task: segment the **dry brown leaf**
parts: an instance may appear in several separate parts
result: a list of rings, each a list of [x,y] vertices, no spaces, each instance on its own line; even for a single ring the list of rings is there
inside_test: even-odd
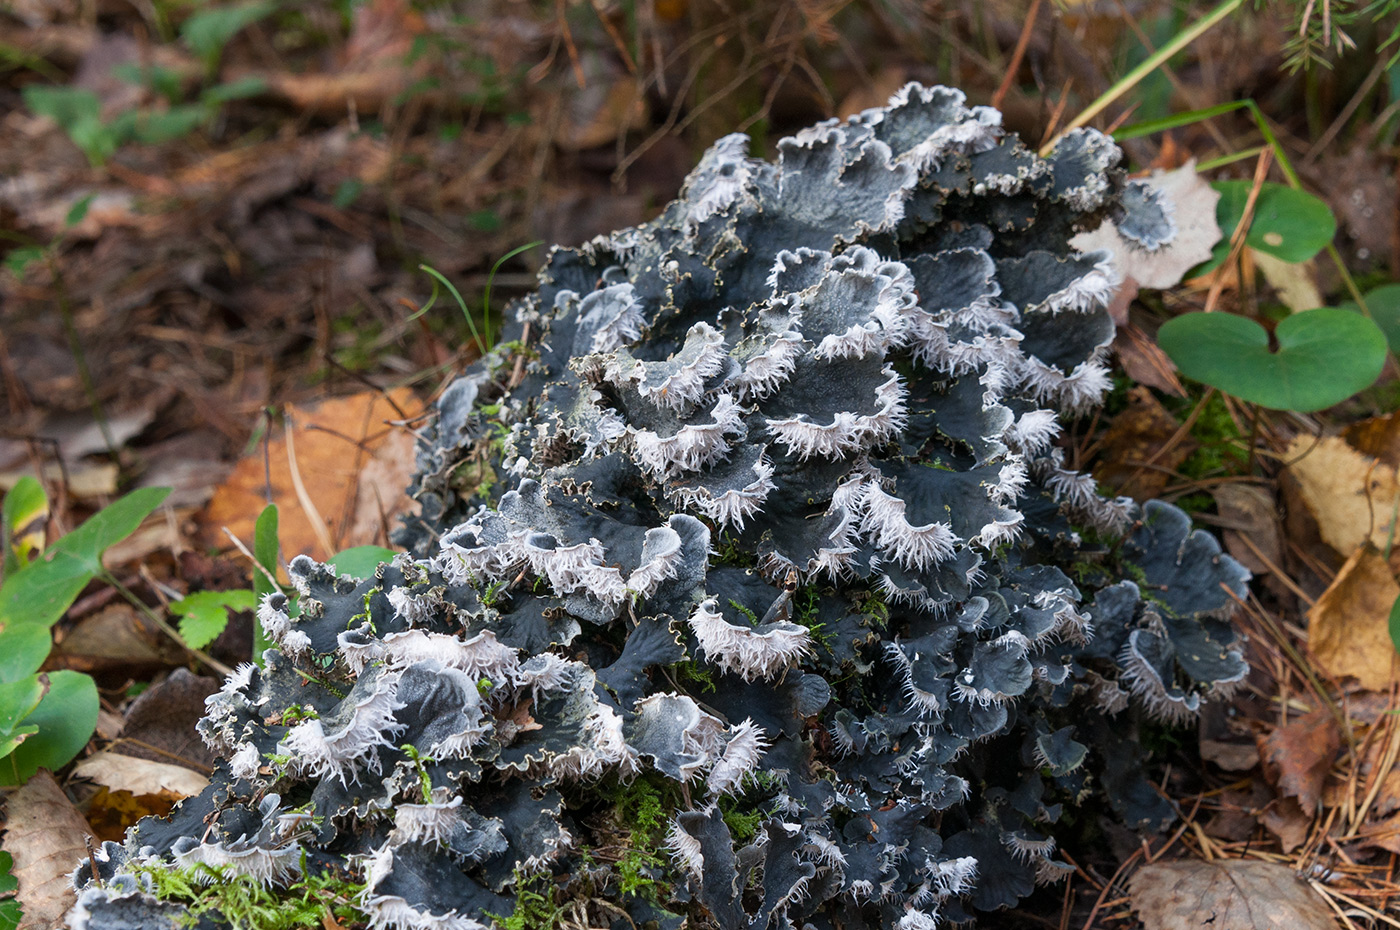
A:
[[[1131,905],[1147,930],[1199,930],[1205,926],[1225,930],[1339,930],[1327,904],[1288,867],[1274,863],[1249,860],[1220,860],[1212,862],[1188,861],[1149,864],[1140,869],[1130,881]]]
[[[1282,536],[1275,499],[1270,491],[1259,486],[1239,483],[1228,483],[1219,486],[1212,492],[1224,527],[1223,540],[1229,554],[1256,575],[1267,575],[1270,570],[1263,558],[1277,567],[1283,564]]]
[[[1199,743],[1201,759],[1212,763],[1227,771],[1248,771],[1260,762],[1258,746],[1252,743],[1241,743],[1217,740],[1203,739]]]
[[[1321,667],[1336,678],[1353,677],[1367,690],[1389,690],[1392,679],[1400,668],[1388,628],[1390,611],[1400,591],[1390,567],[1376,550],[1366,546],[1357,549],[1346,562],[1331,585],[1308,612],[1309,649]]]
[[[1304,812],[1296,798],[1286,797],[1273,800],[1258,812],[1258,822],[1276,836],[1284,853],[1288,853],[1304,844],[1311,831],[1313,818]]]
[[[1348,427],[1344,435],[1348,443],[1363,454],[1377,459],[1393,468],[1400,468],[1400,414],[1391,413],[1385,416],[1366,419],[1353,424]]]
[[[183,798],[197,794],[209,784],[208,778],[184,766],[141,759],[111,751],[101,751],[85,759],[75,767],[74,774],[116,791],[125,791],[137,796],[146,795],[163,795]]]
[[[412,436],[385,422],[402,418],[394,404],[412,418],[422,407],[408,388],[390,392],[393,403],[375,391],[329,400],[305,409],[288,404],[287,417],[292,426],[297,470],[308,497],[328,530],[335,551],[359,545],[386,544],[382,515],[408,512],[412,504],[399,490],[407,483],[402,479],[412,462]],[[270,482],[272,501],[279,505],[279,536],[284,554],[308,553],[322,560],[333,554],[322,545],[312,518],[304,509],[294,485],[285,435],[270,441],[265,465],[263,448],[239,461],[200,519],[202,538],[207,545],[226,546],[223,526],[244,542],[252,539],[254,521],[266,503],[265,490]]]
[[[1179,397],[1186,397],[1186,392],[1176,372],[1175,366],[1151,336],[1135,324],[1125,322],[1120,324],[1113,343],[1113,349],[1127,374],[1135,381]]]
[[[1316,813],[1323,786],[1342,741],[1336,721],[1328,710],[1323,709],[1295,719],[1277,729],[1259,742],[1259,757],[1269,781],[1286,797],[1295,798],[1306,813],[1311,815]]]
[[[1125,240],[1111,222],[1105,222],[1092,232],[1078,234],[1070,243],[1082,251],[1105,248],[1114,254],[1113,262],[1121,280],[1131,279],[1142,288],[1162,289],[1177,285],[1189,269],[1211,257],[1212,248],[1222,235],[1215,221],[1215,208],[1220,196],[1197,172],[1194,160],[1175,170],[1166,172],[1157,171],[1146,181],[1169,202],[1178,230],[1171,244],[1149,253]]]
[[[196,726],[204,714],[206,698],[219,690],[222,682],[216,678],[195,675],[183,668],[177,668],[164,680],[142,692],[127,708],[121,734],[123,741],[121,750],[124,754],[156,761],[178,763],[206,773],[212,770],[218,760],[197,733]]]
[[[88,825],[50,773],[42,769],[7,800],[8,816],[3,846],[14,858],[13,873],[19,882],[18,895],[24,910],[22,928],[40,930],[62,927],[65,915],[76,899],[68,877],[86,853],[86,838],[89,834]]]
[[[161,667],[183,660],[184,650],[125,603],[114,603],[80,619],[70,628],[58,630],[53,655],[54,666],[85,672],[121,672],[125,674],[151,674]]]
[[[1322,540],[1342,555],[1351,554],[1366,540],[1378,549],[1386,547],[1400,495],[1395,469],[1356,450],[1340,437],[1329,437],[1315,442],[1312,436],[1297,436],[1283,454],[1290,472],[1298,482],[1305,503],[1317,522]]]
[[[1149,467],[1146,463],[1164,447],[1168,439],[1176,433],[1179,424],[1146,387],[1136,387],[1130,392],[1128,407],[1114,418],[1105,435],[1094,473],[1096,479],[1112,492],[1143,500],[1159,496],[1170,479],[1170,472],[1187,459],[1197,447],[1193,440],[1185,439],[1157,458]]]

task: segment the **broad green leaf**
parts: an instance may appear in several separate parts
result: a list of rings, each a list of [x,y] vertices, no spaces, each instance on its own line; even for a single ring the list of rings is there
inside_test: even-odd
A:
[[[184,22],[180,29],[181,37],[209,69],[216,65],[223,48],[240,30],[272,13],[275,7],[273,3],[260,2],[233,6],[208,8],[195,13]]]
[[[49,626],[35,623],[15,623],[0,629],[0,683],[17,681],[33,674],[39,669],[51,650],[52,638]]]
[[[0,509],[0,534],[3,538],[4,562],[4,576],[8,577],[34,559],[43,548],[45,527],[49,513],[47,498],[42,486],[34,477],[26,475],[20,478],[6,495]]]
[[[37,674],[14,682],[0,684],[0,758],[9,755],[24,739],[38,731],[37,725],[31,724],[21,725],[22,721],[32,713],[44,697],[46,684]]]
[[[0,930],[17,930],[23,915],[23,911],[17,899],[0,900]]]
[[[44,558],[9,578],[0,587],[0,630],[14,623],[37,624],[49,627],[60,618],[88,582],[103,571],[101,556],[108,547],[132,534],[144,519],[160,505],[170,492],[171,488],[145,488],[132,492],[100,511],[75,530],[53,543],[44,554]]]
[[[22,723],[39,727],[38,732],[28,738],[8,757],[0,761],[0,785],[18,785],[30,777],[41,767],[56,771],[73,759],[91,737],[97,721],[99,706],[97,690],[92,678],[85,674],[66,670],[47,674],[50,689],[37,708]]]
[[[253,591],[245,589],[206,591],[194,593],[170,604],[170,612],[180,617],[179,631],[186,644],[195,649],[201,649],[218,637],[227,626],[230,611],[251,610],[257,605]]]
[[[396,554],[395,550],[373,545],[367,545],[347,549],[331,557],[327,563],[339,573],[349,575],[358,579],[372,578],[381,563],[390,561]]]
[[[1373,320],[1385,334],[1391,351],[1400,353],[1400,284],[1387,284],[1374,289],[1365,295],[1365,300]],[[1344,309],[1359,312],[1359,306],[1354,302],[1348,301],[1338,305]]]
[[[1336,220],[1326,203],[1307,193],[1278,183],[1264,183],[1261,187],[1245,242],[1250,247],[1290,263],[1305,262],[1330,244],[1336,233]],[[1213,249],[1211,259],[1187,273],[1188,277],[1198,276],[1219,267],[1228,256],[1232,237],[1242,218],[1252,185],[1250,180],[1212,182],[1212,187],[1222,195],[1215,210],[1222,237]]]
[[[1271,350],[1268,333],[1257,322],[1229,313],[1190,313],[1167,322],[1158,333],[1159,344],[1185,376],[1267,408],[1308,412],[1328,408],[1371,385],[1379,375],[1387,354],[1385,335],[1367,318],[1341,309],[1325,308],[1296,313],[1279,323],[1275,332],[1277,351]]]

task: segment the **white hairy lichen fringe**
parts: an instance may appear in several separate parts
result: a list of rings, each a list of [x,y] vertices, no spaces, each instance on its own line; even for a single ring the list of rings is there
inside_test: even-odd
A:
[[[731,730],[721,756],[707,777],[707,788],[712,797],[729,793],[739,786],[745,776],[755,769],[759,760],[770,744],[764,730],[749,717]]]
[[[877,410],[871,414],[858,414],[846,411],[837,412],[831,424],[821,425],[813,423],[803,414],[780,419],[765,419],[777,439],[803,460],[816,455],[828,458],[842,457],[848,453],[864,449],[888,438],[904,427],[907,415],[905,404],[906,389],[898,373],[890,366],[882,370],[887,380],[877,387],[875,399]]]
[[[789,622],[768,624],[765,632],[760,633],[757,629],[737,626],[728,622],[719,611],[717,599],[709,598],[696,607],[688,622],[707,658],[723,670],[733,672],[747,681],[775,678],[812,651],[810,632],[805,627]]]
[[[406,726],[395,721],[394,712],[407,706],[397,700],[397,688],[400,672],[386,670],[379,677],[372,692],[353,708],[349,721],[336,732],[326,733],[321,719],[304,720],[290,729],[279,746],[279,751],[291,755],[291,768],[298,774],[310,773],[315,778],[336,777],[343,785],[357,761],[369,756],[373,765],[378,747],[395,745],[390,736],[402,731]]]
[[[672,479],[715,463],[728,455],[731,447],[725,436],[743,430],[743,412],[728,393],[717,395],[715,406],[708,412],[710,423],[686,423],[672,437],[662,437],[653,431],[631,427],[638,462],[655,476],[664,479]]]

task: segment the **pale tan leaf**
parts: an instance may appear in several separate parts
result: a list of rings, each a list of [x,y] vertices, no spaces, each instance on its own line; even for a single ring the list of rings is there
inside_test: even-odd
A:
[[[52,930],[63,926],[64,916],[77,900],[68,877],[86,854],[86,838],[90,832],[86,822],[48,771],[42,769],[9,798],[7,804],[8,814],[3,846],[14,858],[13,873],[18,880],[18,896],[24,912],[20,930]]]
[[[77,764],[73,774],[91,780],[112,790],[129,792],[134,795],[173,795],[183,798],[200,793],[209,783],[208,778],[184,766],[141,759],[110,751],[101,751]]]
[[[1208,926],[1224,930],[1337,930],[1338,926],[1326,903],[1288,867],[1268,862],[1248,860],[1219,860],[1212,862],[1190,861],[1148,864],[1138,871],[1130,882],[1131,903],[1146,930],[1198,930]]]

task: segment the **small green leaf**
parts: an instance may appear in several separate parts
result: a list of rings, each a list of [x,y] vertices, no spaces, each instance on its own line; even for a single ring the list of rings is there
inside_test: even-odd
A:
[[[0,849],[0,896],[12,896],[18,891],[18,880],[12,873],[14,865],[12,855]],[[22,913],[18,900],[12,897],[0,901],[0,930],[17,930]]]
[[[43,549],[44,533],[49,513],[47,497],[42,486],[34,477],[26,475],[20,478],[6,495],[0,509],[0,537],[3,541],[4,561],[3,565],[4,575],[8,577],[30,563]]]
[[[8,757],[0,761],[0,785],[17,785],[23,783],[41,767],[56,771],[73,759],[88,741],[94,731],[98,716],[99,702],[96,686],[91,677],[86,674],[65,670],[48,674],[49,690],[37,707],[22,723],[39,727],[38,732],[30,736]]]
[[[170,612],[180,617],[179,631],[188,646],[201,650],[220,635],[226,627],[229,619],[229,611],[252,610],[256,605],[256,599],[253,591],[245,589],[206,591],[194,593],[170,604]]]
[[[1336,220],[1325,202],[1305,192],[1278,183],[1264,183],[1261,188],[1245,243],[1250,247],[1290,263],[1307,261],[1332,242],[1336,232]],[[1197,276],[1218,268],[1228,256],[1232,237],[1241,220],[1253,183],[1245,180],[1212,182],[1212,187],[1221,194],[1216,211],[1222,238],[1213,249],[1211,259],[1188,272],[1187,277]]]
[[[0,759],[8,755],[27,737],[38,731],[38,726],[31,724],[21,726],[21,722],[32,713],[44,697],[46,684],[37,674],[14,682],[0,684]]]
[[[201,100],[205,105],[215,107],[232,101],[256,96],[264,92],[267,83],[261,78],[249,76],[210,87],[201,96]]]
[[[17,277],[21,276],[29,265],[41,259],[45,251],[39,246],[23,246],[14,249],[7,253],[5,260],[5,267]]]
[[[272,3],[259,2],[234,6],[203,9],[190,16],[180,28],[181,36],[194,53],[203,61],[208,69],[215,67],[225,45],[242,29],[272,13],[275,7]]]
[[[267,504],[255,522],[253,551],[255,560],[262,569],[255,567],[252,572],[253,589],[258,603],[267,595],[276,591],[277,587],[273,580],[277,577],[279,556],[278,530],[279,526],[279,512],[276,504]],[[273,645],[266,637],[260,623],[254,618],[254,639],[253,660],[261,665],[263,652]]]
[[[170,493],[171,488],[142,488],[129,494],[100,511],[79,527],[51,545],[41,559],[6,580],[0,587],[0,629],[16,623],[50,626],[62,616],[86,584],[103,571],[101,555],[110,546],[132,534],[145,518],[159,506]]]
[[[43,624],[18,622],[11,624],[0,631],[0,682],[14,682],[33,674],[41,667],[52,647],[52,637],[49,627]]]
[[[347,549],[331,557],[327,563],[339,573],[349,575],[358,579],[372,578],[380,564],[391,560],[397,554],[395,550],[373,545],[367,545]]]
[[[363,189],[363,184],[358,178],[347,178],[340,183],[333,195],[332,202],[335,207],[342,210],[348,208],[359,196]]]
[[[1274,334],[1279,349],[1272,352],[1266,330],[1253,320],[1227,313],[1190,313],[1167,322],[1158,333],[1159,345],[1186,376],[1237,397],[1273,409],[1312,412],[1332,406],[1371,385],[1379,375],[1387,354],[1385,335],[1369,319],[1341,309],[1323,308],[1294,314],[1279,323]]]
[[[278,537],[279,525],[279,512],[276,504],[267,504],[259,516],[254,527],[254,557],[266,572],[253,571],[253,588],[258,599],[277,590],[271,579],[277,577],[278,571],[279,549]]]
[[[90,193],[77,200],[69,210],[65,218],[65,229],[70,229],[79,224],[84,220],[95,197],[96,193]]]
[[[1390,636],[1393,644],[1398,651],[1400,651],[1400,597],[1393,604],[1391,610],[1388,623]]]
[[[163,111],[145,111],[137,113],[131,127],[131,137],[142,143],[154,145],[182,138],[191,133],[209,118],[211,110],[200,104],[182,104]]]
[[[94,91],[68,86],[28,85],[20,92],[27,107],[38,115],[49,117],[66,130],[83,121],[100,120],[101,100]]]

